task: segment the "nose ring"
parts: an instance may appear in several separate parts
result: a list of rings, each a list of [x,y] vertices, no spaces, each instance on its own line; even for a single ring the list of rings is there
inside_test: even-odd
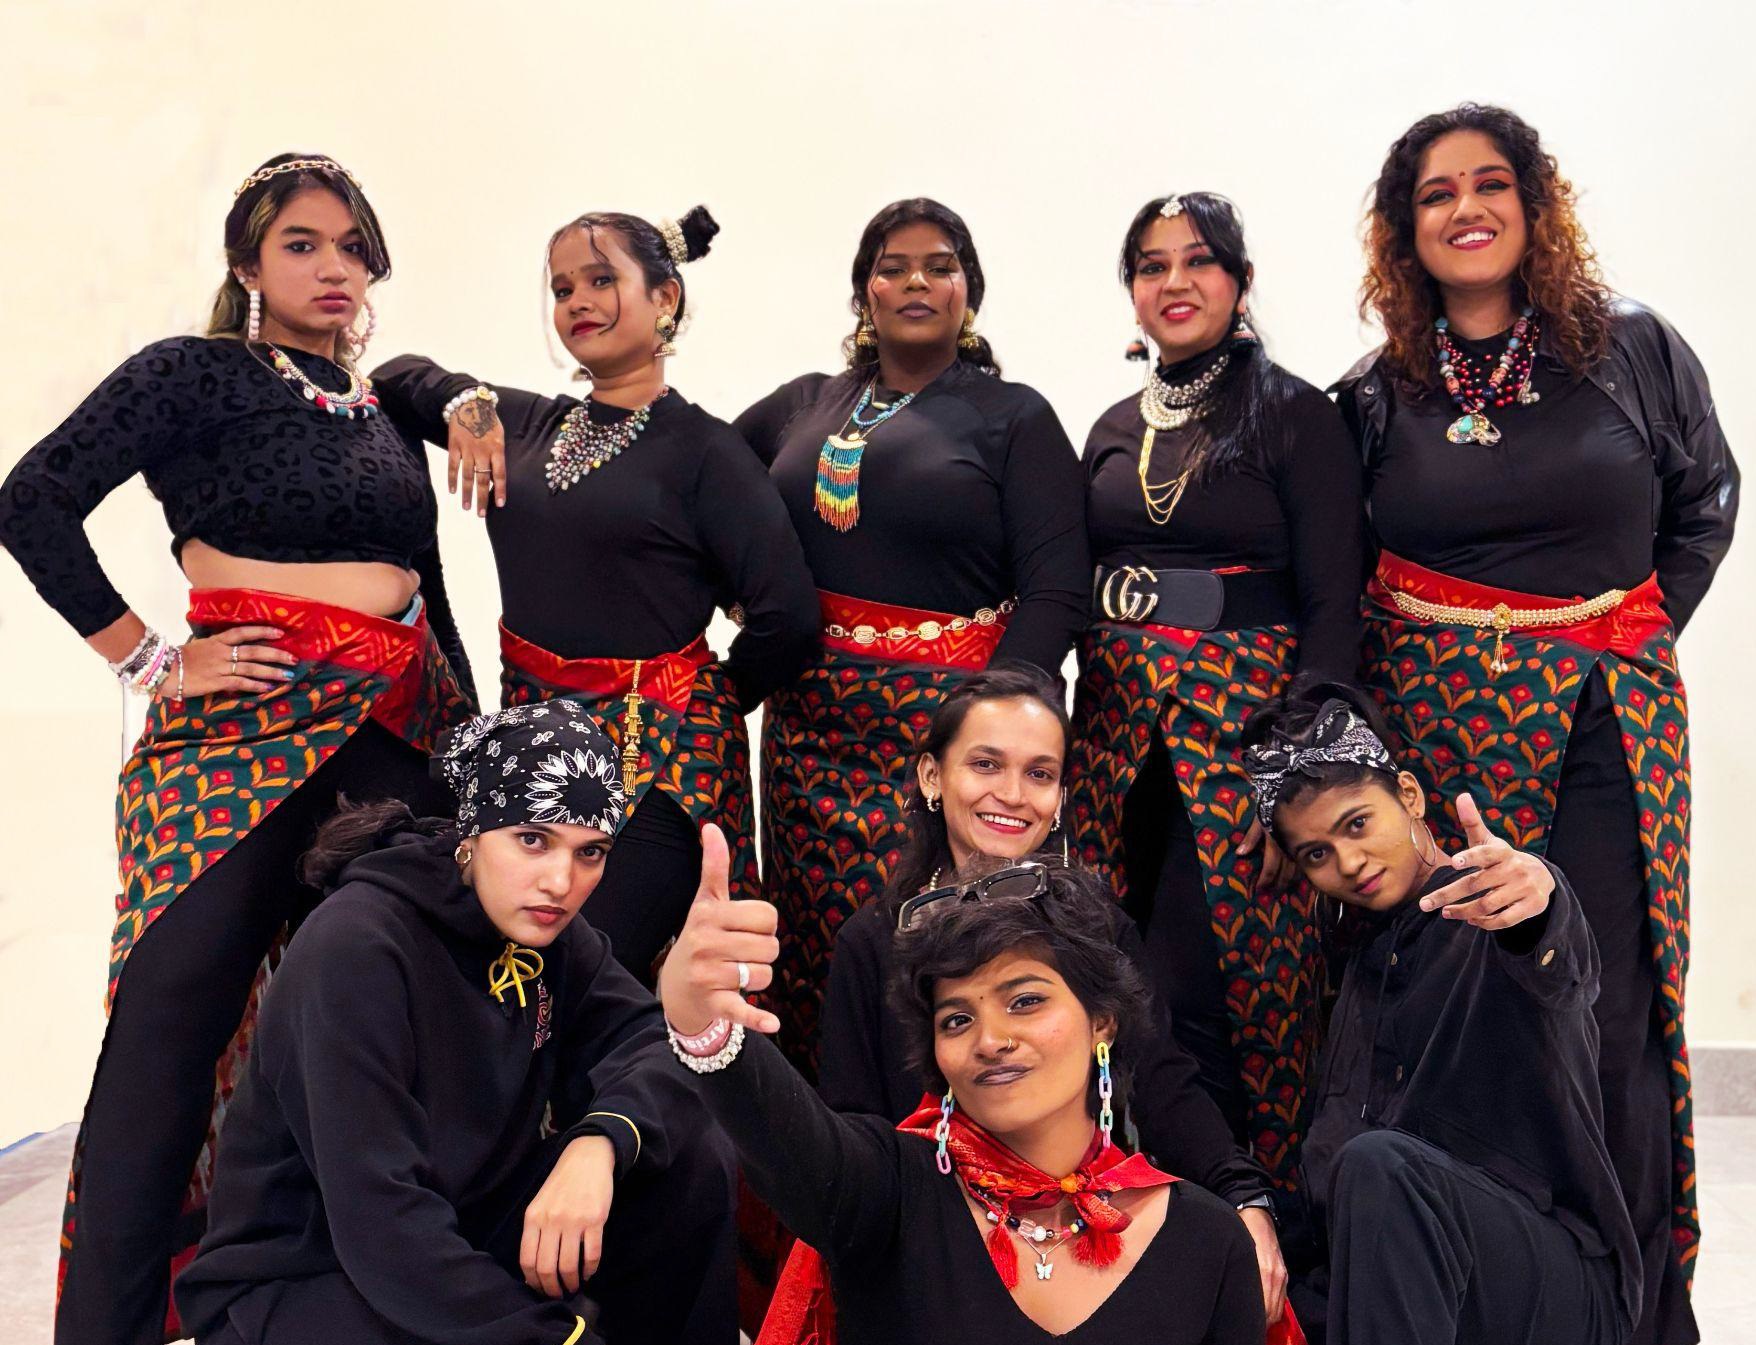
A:
[[[1004,1050],[1011,1051],[1015,1049],[1017,1044],[1013,1038],[1009,1037],[1006,1038]]]

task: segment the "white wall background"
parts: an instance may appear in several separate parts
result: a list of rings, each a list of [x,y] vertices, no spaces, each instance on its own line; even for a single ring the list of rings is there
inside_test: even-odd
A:
[[[1131,317],[1113,274],[1119,235],[1139,202],[1164,190],[1219,189],[1243,207],[1261,284],[1254,311],[1279,360],[1326,384],[1373,341],[1353,315],[1362,198],[1391,140],[1415,117],[1466,98],[1507,103],[1535,123],[1583,194],[1583,214],[1613,284],[1661,309],[1689,337],[1714,378],[1727,431],[1749,459],[1756,419],[1746,394],[1756,119],[1746,58],[1751,27],[1731,1],[1683,6],[1529,3],[1476,6],[1324,0],[1080,0],[778,4],[778,0],[407,5],[5,2],[0,8],[1,473],[127,354],[159,336],[198,329],[221,273],[219,228],[235,186],[260,160],[285,149],[335,154],[361,178],[386,226],[397,274],[377,295],[382,320],[372,357],[415,349],[497,381],[550,390],[565,384],[545,351],[540,245],[554,225],[589,207],[668,215],[706,201],[725,227],[713,255],[690,271],[692,321],[671,376],[687,395],[727,418],[789,376],[833,363],[848,322],[846,269],[861,225],[885,201],[922,192],[945,199],[971,223],[990,281],[983,321],[1009,372],[1049,396],[1074,439],[1140,376],[1120,359]],[[121,731],[116,687],[101,664],[37,598],[9,559],[0,566],[0,1143],[78,1116],[98,1043],[114,874],[111,810]],[[1748,703],[1756,550],[1735,548],[1681,650],[1693,702],[1697,801],[1690,1032],[1696,1042],[1756,1039],[1756,914],[1743,889],[1756,736]],[[179,630],[184,592],[159,511],[136,481],[100,507],[89,526],[111,575],[149,622]],[[447,513],[442,526],[451,589],[482,682],[492,685],[496,599],[488,548],[475,521]]]

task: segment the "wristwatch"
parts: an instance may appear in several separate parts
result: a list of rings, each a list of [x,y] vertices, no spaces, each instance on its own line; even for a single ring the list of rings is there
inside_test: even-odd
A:
[[[1249,1209],[1263,1209],[1268,1215],[1278,1234],[1280,1227],[1271,1196],[1265,1193],[1240,1203],[1235,1207],[1240,1214]]]

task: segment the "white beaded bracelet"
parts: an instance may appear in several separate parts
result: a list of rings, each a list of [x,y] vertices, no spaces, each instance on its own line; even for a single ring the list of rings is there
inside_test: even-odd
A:
[[[484,385],[479,385],[458,394],[445,405],[442,414],[443,423],[450,424],[455,414],[468,402],[474,400],[485,400],[496,407],[499,399],[496,391]]]
[[[697,1074],[706,1074],[724,1070],[736,1059],[741,1050],[745,1037],[745,1027],[741,1024],[733,1024],[726,1044],[717,1052],[708,1056],[696,1055],[687,1050],[684,1044],[686,1040],[667,1024],[667,1036],[673,1052],[686,1067]]]

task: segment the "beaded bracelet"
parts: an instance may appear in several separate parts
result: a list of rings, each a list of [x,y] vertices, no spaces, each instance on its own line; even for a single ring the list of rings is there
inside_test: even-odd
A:
[[[472,400],[483,400],[496,407],[499,399],[497,392],[484,385],[478,385],[455,396],[446,404],[442,412],[442,419],[448,426],[457,412],[467,403]]]
[[[106,663],[127,690],[146,696],[152,696],[164,682],[174,668],[180,670],[181,650],[157,632],[149,628],[131,653],[122,660]]]
[[[667,1036],[672,1050],[680,1062],[697,1075],[723,1071],[738,1057],[745,1038],[745,1027],[741,1024],[732,1024],[727,1033],[725,1020],[716,1020],[704,1033],[692,1038],[681,1037],[667,1022]],[[712,1055],[702,1055],[688,1048],[693,1044],[710,1044],[724,1033],[724,1043]]]

